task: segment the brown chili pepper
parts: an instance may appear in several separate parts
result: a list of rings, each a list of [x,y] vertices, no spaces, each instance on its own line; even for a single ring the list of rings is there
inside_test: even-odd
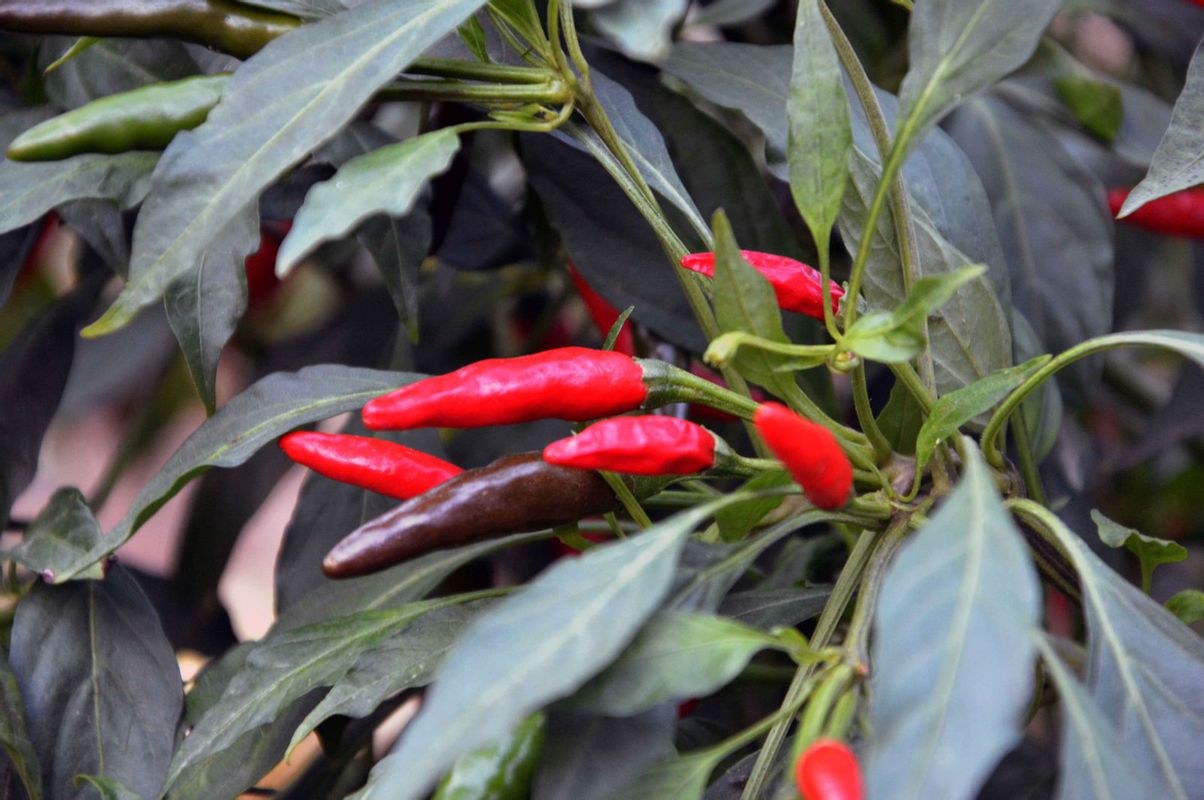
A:
[[[377,517],[349,534],[326,555],[322,569],[330,578],[348,578],[375,572],[433,551],[511,534],[559,526],[621,507],[605,480],[595,472],[544,463],[538,452],[506,456],[482,468],[469,470]]]
[[[243,59],[252,55],[273,39],[296,27],[300,21],[295,17],[252,7],[228,0],[38,0],[7,0],[0,4],[0,29],[24,33],[137,38],[176,38],[208,46]]]

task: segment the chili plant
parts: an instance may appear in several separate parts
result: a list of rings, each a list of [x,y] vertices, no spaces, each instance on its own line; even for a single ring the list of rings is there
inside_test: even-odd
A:
[[[285,798],[846,798],[1204,798],[1204,649],[1200,559],[1202,451],[1199,237],[1204,236],[1204,7],[1185,1],[952,0],[764,1],[374,0],[0,0],[6,160],[0,166],[0,355],[6,572],[0,727],[5,797],[229,798],[248,790]],[[274,574],[254,573],[275,604],[270,630],[239,642],[230,623],[246,616],[218,590],[243,529],[284,531]],[[164,541],[161,508],[193,483],[177,537]],[[109,451],[98,471],[73,463],[98,446]],[[268,494],[293,506],[288,525],[271,515]],[[290,495],[289,458],[312,470]]]

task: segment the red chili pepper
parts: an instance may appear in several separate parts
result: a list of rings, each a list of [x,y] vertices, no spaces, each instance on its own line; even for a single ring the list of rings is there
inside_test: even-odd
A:
[[[261,239],[259,249],[246,257],[244,264],[247,280],[249,306],[254,307],[271,298],[282,284],[275,272],[276,261],[280,245],[291,227],[291,223],[285,223],[272,229],[266,226],[261,229]]]
[[[405,429],[428,426],[465,428],[522,422],[546,418],[583,421],[635,410],[648,398],[649,390],[644,381],[644,368],[637,361],[620,353],[569,346],[520,357],[482,360],[445,375],[427,378],[370,401],[363,409],[363,421],[369,429]]]
[[[826,428],[800,417],[781,404],[771,402],[760,405],[754,415],[754,423],[768,446],[800,485],[808,499],[817,507],[823,509],[837,509],[845,504],[851,492],[853,477],[851,464],[833,434]]]
[[[298,431],[281,437],[279,444],[290,459],[330,478],[403,500],[418,496],[463,472],[461,468],[423,452],[389,441],[359,436]]]
[[[1204,186],[1176,192],[1149,202],[1119,221],[1133,224],[1155,232],[1169,235],[1196,238],[1204,237]],[[1129,193],[1130,189],[1118,188],[1109,191],[1107,197],[1109,207],[1113,215],[1118,214]]]
[[[795,775],[798,788],[805,800],[862,800],[864,793],[860,769],[855,755],[849,747],[841,742],[829,739],[819,739],[809,746],[798,759],[795,766]]]
[[[649,476],[691,474],[705,470],[715,465],[715,437],[701,426],[686,420],[663,416],[635,416],[606,419],[589,426],[575,436],[553,442],[544,449],[543,457],[548,463],[585,469],[602,470]]]
[[[568,267],[570,276],[596,328],[603,337],[607,336],[621,314],[591,287],[574,265],[570,263]],[[615,339],[613,351],[633,356],[636,352],[634,338],[630,327],[626,322]]]
[[[819,271],[797,260],[774,254],[742,250],[741,255],[771,283],[781,308],[823,320],[822,276]],[[687,255],[681,261],[683,267],[709,277],[714,277],[715,255],[712,251]],[[840,298],[844,296],[844,290],[833,281],[829,281],[833,314],[837,312]]]

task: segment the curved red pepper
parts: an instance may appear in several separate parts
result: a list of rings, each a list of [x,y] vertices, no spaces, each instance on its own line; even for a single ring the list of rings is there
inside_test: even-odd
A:
[[[595,326],[602,337],[606,337],[622,313],[615,308],[591,287],[574,265],[570,263],[568,269],[571,278]],[[636,354],[634,338],[630,326],[625,322],[614,341],[613,351],[633,356]]]
[[[544,449],[543,457],[548,463],[585,469],[602,470],[649,476],[691,474],[713,467],[715,458],[715,438],[705,428],[690,421],[663,416],[635,416],[606,419],[589,426],[575,436],[553,442]]]
[[[851,464],[834,436],[827,428],[804,419],[780,404],[771,402],[760,405],[754,415],[754,423],[769,447],[803,489],[806,496],[816,507],[829,510],[839,508],[847,502],[852,488],[853,476]]]
[[[1204,237],[1204,186],[1181,191],[1150,201],[1119,221],[1132,224],[1161,234],[1197,238]],[[1118,214],[1129,193],[1130,189],[1118,188],[1109,191],[1107,197],[1109,208],[1113,215]]]
[[[371,401],[363,408],[363,421],[369,429],[405,429],[428,426],[466,428],[522,422],[547,418],[583,421],[638,409],[648,396],[643,367],[631,358],[620,353],[569,346],[520,357],[482,360],[445,375],[424,379]]]
[[[279,444],[290,459],[329,478],[402,500],[418,496],[463,472],[461,468],[430,455],[393,442],[360,436],[298,431],[281,437]]]
[[[819,271],[797,260],[774,254],[742,250],[741,255],[771,283],[780,308],[823,320],[822,276]],[[714,277],[715,255],[712,251],[684,256],[681,263],[683,267],[709,277]],[[844,296],[844,290],[833,281],[829,281],[833,314],[837,312],[840,298]]]
[[[819,739],[808,747],[799,758],[795,766],[795,775],[798,788],[805,800],[862,800],[864,792],[860,770],[855,755],[849,747],[841,742],[829,739]]]

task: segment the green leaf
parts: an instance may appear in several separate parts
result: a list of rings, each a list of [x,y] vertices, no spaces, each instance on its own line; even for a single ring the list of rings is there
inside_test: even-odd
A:
[[[86,154],[59,161],[32,163],[0,162],[0,233],[18,229],[35,221],[49,211],[72,201],[84,199],[98,199],[112,201],[125,210],[136,205],[146,196],[150,176],[158,159],[158,153],[131,152],[115,155]]]
[[[231,400],[187,439],[139,494],[124,517],[97,545],[91,555],[93,561],[98,561],[122,543],[165,503],[195,477],[212,467],[231,467],[240,465],[262,447],[283,434],[302,425],[359,408],[372,398],[419,378],[411,373],[394,373],[335,365],[317,365],[292,373],[275,373],[264,378]]]
[[[457,30],[457,34],[473,56],[483,63],[490,63],[491,61],[488,50],[486,31],[477,17],[473,16],[464,22]]]
[[[383,147],[348,161],[331,180],[318,183],[309,191],[289,233],[282,244],[277,263],[277,273],[283,276],[322,242],[343,238],[369,218],[379,214],[400,217],[409,213],[427,181],[448,168],[460,145],[459,137],[455,129],[443,129],[417,136],[399,143]]]
[[[724,332],[744,331],[776,343],[790,344],[784,331],[775,294],[770,284],[740,253],[726,216],[721,209],[714,214],[715,260],[713,301],[719,329]],[[794,385],[794,377],[774,371],[777,357],[761,349],[743,347],[732,359],[734,366],[751,381],[781,396],[788,395]]]
[[[1060,0],[929,0],[916,5],[911,15],[909,34],[910,67],[900,89],[901,136],[915,138],[956,105],[1002,78],[1023,64],[1033,53],[1041,35],[1061,5]]]
[[[753,589],[730,594],[719,607],[719,613],[736,621],[764,630],[780,626],[793,627],[820,614],[831,594],[831,586],[819,586]]]
[[[906,455],[911,455],[915,453],[918,433],[927,417],[908,389],[899,382],[895,382],[892,386],[887,402],[878,416],[877,421],[883,433],[896,451]]]
[[[47,583],[60,583],[77,578],[96,579],[103,577],[101,565],[92,560],[92,554],[103,537],[103,532],[81,492],[74,487],[58,489],[46,506],[29,527],[20,543],[5,555],[37,574]]]
[[[719,527],[721,541],[734,542],[745,538],[760,521],[783,502],[785,496],[755,498],[726,507],[716,514],[716,521]],[[770,470],[754,477],[745,483],[742,489],[751,492],[787,486],[793,482],[793,478],[784,470]]]
[[[759,15],[775,4],[775,0],[716,0],[710,4],[698,9],[697,14],[691,17],[689,24],[693,26],[713,25],[718,26],[730,25],[748,20]]]
[[[1160,564],[1181,562],[1187,558],[1188,552],[1184,547],[1174,542],[1142,534],[1136,530],[1119,524],[1093,509],[1090,516],[1096,525],[1100,539],[1111,548],[1125,547],[1139,559],[1142,577],[1142,588],[1148,595],[1153,569]]]
[[[209,414],[216,410],[216,374],[222,351],[233,334],[247,307],[247,279],[244,265],[246,257],[255,251],[260,241],[258,209],[252,204],[231,221],[225,232],[202,255],[195,271],[183,276],[169,286],[164,298],[168,320],[180,346],[198,392]]]
[[[419,714],[408,727],[391,754],[374,767],[368,785],[355,797],[406,800],[421,797],[458,755],[503,736],[518,721],[552,701],[568,695],[619,655],[668,592],[683,544],[689,533],[713,511],[713,504],[676,515],[633,538],[592,548],[581,556],[556,563],[519,592],[497,604],[471,627],[447,658]]]
[[[1123,218],[1150,201],[1204,182],[1204,145],[1199,134],[1204,124],[1204,42],[1196,49],[1188,68],[1185,86],[1175,104],[1169,126],[1152,159],[1147,175],[1128,195],[1118,216]]]
[[[1156,796],[1183,799],[1204,795],[1204,774],[1198,768],[1199,743],[1204,740],[1204,695],[1197,689],[1204,684],[1204,640],[1162,607],[1107,566],[1081,538],[1054,517],[1047,522],[1072,561],[1079,576],[1088,629],[1087,687],[1103,715],[1120,732],[1124,749],[1166,783],[1169,791]]]
[[[608,800],[701,800],[711,774],[723,759],[725,754],[719,751],[706,750],[688,755],[676,757],[656,764],[644,771],[637,779],[609,797]]]
[[[995,372],[976,382],[939,398],[921,427],[916,439],[915,454],[917,476],[922,473],[937,444],[952,435],[964,425],[992,408],[1001,401],[1013,390],[1022,384],[1027,377],[1050,360],[1051,356],[1043,355],[1030,360],[1020,365]]]
[[[908,361],[919,355],[925,345],[924,328],[927,319],[951,299],[960,287],[984,274],[986,266],[975,265],[952,272],[922,278],[915,282],[902,303],[889,312],[874,312],[858,319],[842,340],[845,347],[865,358],[886,363],[899,363]]]
[[[530,716],[521,722],[505,737],[489,745],[461,756],[441,783],[432,800],[510,800],[529,796],[533,777],[544,739],[545,717],[541,712]]]
[[[1054,651],[1045,634],[1035,632],[1045,665],[1058,691],[1063,722],[1060,754],[1058,800],[1123,800],[1127,798],[1152,798],[1169,796],[1165,785],[1148,771],[1147,765],[1138,761],[1125,745],[1121,734],[1096,704],[1084,686],[1077,681]]]
[[[599,31],[607,36],[627,55],[637,60],[658,61],[668,53],[673,27],[684,15],[689,5],[689,0],[616,0],[592,12],[592,18]]]
[[[241,669],[232,676],[220,700],[205,712],[176,751],[166,781],[168,789],[180,775],[200,762],[236,744],[240,737],[273,720],[283,711],[312,690],[337,684],[368,654],[380,653],[418,617],[450,602],[446,600],[418,601],[399,609],[367,611],[273,634],[250,650]],[[414,677],[421,680],[421,666]]]
[[[1193,589],[1187,589],[1176,594],[1166,601],[1165,608],[1186,624],[1193,624],[1204,619],[1204,591]]]
[[[377,90],[391,80],[430,45],[453,30],[484,4],[484,0],[376,0],[295,30],[270,43],[235,72],[205,124],[177,136],[165,152],[152,182],[151,197],[136,225],[129,281],[107,314],[87,329],[88,336],[108,333],[127,324],[139,309],[157,299],[172,282],[195,268],[200,258],[238,213],[255,199],[266,186],[350,121]]]
[[[600,800],[631,781],[650,765],[674,755],[673,735],[676,724],[676,706],[665,705],[633,717],[614,717],[570,712],[555,708],[549,715],[547,733],[532,797],[569,798],[576,800]]]
[[[406,689],[430,684],[440,663],[467,626],[485,607],[485,603],[469,603],[435,610],[418,618],[413,624],[383,642],[371,652],[365,653],[297,727],[288,748],[290,752],[311,732],[327,719],[336,715],[358,718],[366,717],[384,701]]]
[[[100,800],[140,800],[140,795],[132,791],[119,781],[110,777],[86,774],[81,774],[76,776],[74,783],[79,786],[85,783],[95,790],[99,796]]]
[[[1054,79],[1055,89],[1062,100],[1087,131],[1105,143],[1110,144],[1114,141],[1123,122],[1124,110],[1121,90],[1117,86],[1087,77],[1065,75]]]
[[[756,653],[766,648],[785,649],[780,640],[753,628],[712,615],[670,611],[654,616],[617,660],[569,701],[573,708],[614,716],[630,716],[652,708],[661,703],[709,695],[728,683],[741,672]]]
[[[28,730],[25,707],[15,674],[6,655],[0,651],[0,742],[10,763],[17,774],[30,800],[42,800],[42,778],[40,764]]]
[[[896,798],[973,797],[1004,754],[1022,737],[1022,716],[1032,690],[1035,647],[1032,636],[1040,615],[1040,587],[1022,535],[1003,506],[992,476],[977,451],[968,446],[966,471],[959,485],[927,523],[902,549],[889,567],[875,608],[872,662],[883,666],[871,675],[869,716],[872,732],[865,758],[867,796]]]
[[[29,732],[39,757],[47,797],[77,797],[73,778],[81,772],[117,779],[141,797],[158,797],[170,758],[183,701],[179,669],[156,612],[131,575],[121,567],[115,567],[104,581],[78,581],[58,587],[37,583],[17,607],[12,633],[11,661],[26,707]]]
[[[794,59],[787,110],[789,125],[789,173],[791,190],[796,204],[818,245],[824,247],[841,208],[843,195],[847,184],[852,135],[843,75],[836,52],[820,12],[819,0],[800,0],[794,34]]]

